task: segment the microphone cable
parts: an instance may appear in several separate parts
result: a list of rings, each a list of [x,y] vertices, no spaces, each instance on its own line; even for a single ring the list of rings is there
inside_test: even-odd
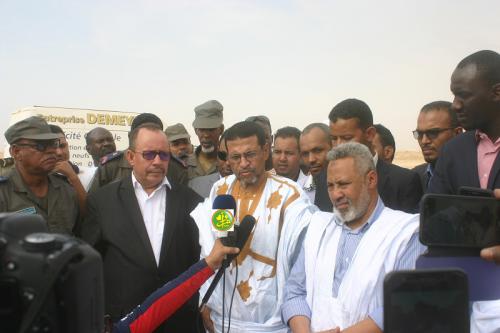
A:
[[[225,274],[226,274],[224,269],[222,280],[223,278],[223,284],[222,301],[222,333],[224,333],[225,321]]]
[[[238,276],[238,268],[237,257],[235,257],[234,260],[236,267],[235,279],[235,283],[233,289],[230,304],[229,310],[228,327],[228,331],[226,332],[230,333],[231,321],[231,314],[233,302],[235,294],[236,287]]]

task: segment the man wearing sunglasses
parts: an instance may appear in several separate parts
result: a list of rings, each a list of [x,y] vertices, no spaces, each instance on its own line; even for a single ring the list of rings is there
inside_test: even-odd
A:
[[[52,133],[48,124],[41,117],[29,117],[9,127],[5,133],[5,138],[10,145],[9,152],[15,162],[15,166],[8,176],[0,178],[0,212],[6,212],[24,214],[39,214],[44,218],[50,231],[65,234],[72,234],[79,215],[79,209],[75,189],[64,180],[54,176],[52,172],[57,162],[57,150],[59,146],[58,134]]]
[[[130,175],[90,193],[87,200],[87,215],[82,227],[82,238],[97,249],[103,257],[106,314],[115,322],[127,314],[150,294],[166,282],[175,278],[200,259],[200,250],[197,227],[189,214],[202,199],[195,192],[186,186],[168,180],[167,174],[171,159],[168,137],[157,124],[146,123],[134,129],[130,135],[129,148],[126,152],[126,158],[133,170]],[[198,298],[196,294],[155,332],[196,332],[197,328],[196,316],[197,312]]]
[[[415,167],[413,170],[418,173],[421,179],[423,192],[427,192],[428,186],[443,145],[451,139],[462,132],[462,128],[459,126],[457,116],[451,109],[451,103],[446,101],[435,101],[423,106],[419,114],[417,122],[417,128],[413,132],[413,137],[417,140],[422,151],[423,156],[426,162]]]
[[[208,175],[194,178],[189,181],[188,186],[190,187],[201,196],[205,198],[209,196],[211,190],[214,183],[223,178],[233,174],[229,163],[227,157],[227,150],[225,145],[224,134],[223,134],[220,139],[219,145],[217,153],[217,170],[218,172]]]
[[[101,158],[100,163],[89,186],[88,193],[93,192],[102,187],[110,183],[130,176],[132,169],[126,157],[126,151],[116,151]],[[176,158],[172,158],[168,172],[168,176],[170,181],[182,184],[187,184],[187,170],[184,165],[183,162]],[[129,134],[136,128],[143,124],[150,123],[158,124],[163,130],[163,124],[160,118],[154,114],[148,113],[143,113],[136,116],[132,122]]]

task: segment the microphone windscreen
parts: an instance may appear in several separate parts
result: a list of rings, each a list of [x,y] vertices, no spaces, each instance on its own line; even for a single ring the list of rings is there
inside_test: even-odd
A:
[[[237,237],[235,246],[239,248],[241,252],[241,250],[244,246],[248,239],[253,229],[256,222],[255,218],[254,217],[250,215],[246,215],[240,223],[240,224],[237,230]]]
[[[224,195],[218,195],[214,200],[212,207],[212,209],[223,209],[228,210],[232,209],[232,210],[236,211],[236,202],[233,196],[231,195],[226,194]]]

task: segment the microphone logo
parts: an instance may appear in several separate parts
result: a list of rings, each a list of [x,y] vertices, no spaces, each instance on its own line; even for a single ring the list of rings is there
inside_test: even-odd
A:
[[[234,214],[229,210],[222,209],[218,209],[214,211],[211,219],[212,225],[215,231],[233,231],[234,229]]]

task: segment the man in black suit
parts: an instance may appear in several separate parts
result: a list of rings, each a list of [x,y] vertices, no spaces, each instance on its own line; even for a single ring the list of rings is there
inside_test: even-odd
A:
[[[347,99],[337,104],[331,111],[329,116],[333,147],[346,142],[355,141],[364,144],[369,148],[374,156],[378,177],[378,192],[385,205],[390,208],[411,213],[418,211],[418,204],[422,195],[422,190],[419,177],[416,173],[410,170],[391,164],[385,162],[375,154],[372,144],[376,131],[373,125],[373,118],[372,113],[368,105],[363,101],[356,99]]]
[[[87,203],[88,211],[86,220],[82,228],[82,238],[98,249],[103,257],[105,288],[105,303],[106,311],[114,322],[124,316],[156,289],[177,276],[199,260],[200,252],[197,227],[189,214],[202,199],[195,192],[186,186],[171,182],[166,177],[170,156],[170,152],[167,137],[157,124],[144,124],[133,130],[130,136],[130,146],[126,153],[127,160],[132,167],[132,175],[107,185],[90,194]],[[197,295],[154,332],[197,332],[196,314],[198,299]]]
[[[314,203],[321,211],[332,212],[333,206],[329,198],[327,188],[326,170],[328,165],[327,154],[332,149],[329,130],[328,126],[322,123],[313,123],[306,126],[303,130],[300,137],[300,148],[302,161],[309,171],[306,189],[307,192],[314,191]]]
[[[451,110],[451,103],[447,101],[434,101],[423,106],[419,114],[417,121],[417,128],[412,132],[415,139],[417,140],[422,151],[422,154],[426,162],[415,167],[412,170],[419,174],[421,181],[423,192],[426,193],[438,159],[442,148],[446,142],[462,132],[462,128],[459,126],[457,117],[455,112]]]
[[[450,87],[454,97],[451,109],[457,113],[458,121],[468,131],[450,140],[443,148],[430,183],[429,193],[457,194],[461,186],[479,187],[493,190],[500,188],[500,158],[498,153],[500,145],[500,54],[494,51],[482,50],[468,56],[462,60],[452,74]]]

